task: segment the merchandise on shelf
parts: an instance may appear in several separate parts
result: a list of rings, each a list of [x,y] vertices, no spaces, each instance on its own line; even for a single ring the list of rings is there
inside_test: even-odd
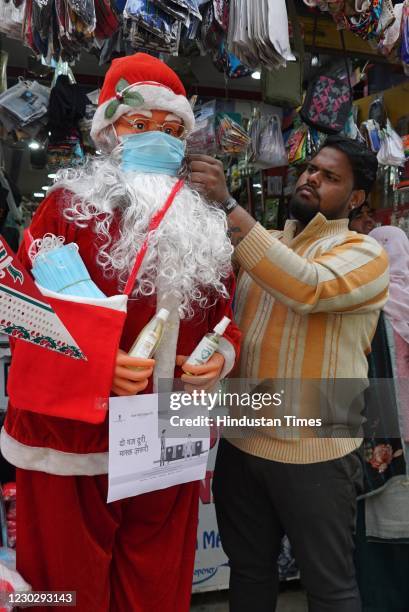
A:
[[[46,0],[40,3],[35,0],[25,0],[25,9],[23,23],[23,39],[26,45],[30,47],[36,55],[42,55],[48,64],[54,59],[74,60],[78,58],[82,50],[90,50],[97,41],[111,37],[119,27],[120,21],[115,9],[109,0]]]
[[[211,155],[216,154],[216,134],[215,130],[216,122],[216,100],[208,102],[195,109],[195,129],[190,135],[187,142],[187,148],[190,153],[199,153]]]
[[[261,168],[268,168],[284,166],[288,164],[288,158],[283,139],[281,128],[281,121],[277,115],[269,115],[267,116],[257,117],[252,120],[249,129],[251,141],[251,145],[249,157],[250,162]]]
[[[286,65],[286,61],[294,61],[295,57],[290,49],[287,10],[285,0],[276,0],[272,2],[265,0],[256,3],[252,0],[231,0],[228,35],[228,47],[244,64],[254,69],[264,64],[269,70]]]
[[[399,47],[400,37],[403,21],[402,5],[408,2],[395,4],[390,0],[303,0],[306,5],[324,12],[329,12],[336,24],[338,29],[347,29],[367,42],[374,48],[384,55],[388,55]]]
[[[402,13],[402,22],[401,31],[402,35],[400,55],[405,74],[409,77],[409,0],[405,0]]]
[[[389,120],[387,120],[386,128],[382,130],[381,139],[381,144],[377,156],[379,164],[386,166],[404,166],[406,161],[404,148],[402,140],[395,130],[393,128]]]
[[[218,147],[218,152],[221,154],[237,155],[246,151],[250,143],[250,139],[247,133],[240,125],[227,115],[223,115],[219,118],[216,136]]]
[[[24,15],[24,3],[15,3],[11,0],[7,2],[2,0],[0,2],[0,31],[9,37],[14,39],[21,40]]]
[[[20,80],[18,83],[0,95],[0,122],[7,133],[11,132],[18,129],[23,129],[33,136],[37,133],[45,123],[49,103],[50,89],[41,85],[35,81],[26,81]]]
[[[4,504],[5,504],[5,510],[7,533],[8,547],[15,549],[16,545],[16,482],[10,482],[3,485],[2,487]]]

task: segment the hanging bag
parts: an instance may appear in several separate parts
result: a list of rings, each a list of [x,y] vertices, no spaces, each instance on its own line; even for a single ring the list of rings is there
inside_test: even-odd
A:
[[[47,300],[86,356],[86,360],[76,360],[20,340],[16,340],[8,380],[8,394],[13,407],[50,416],[77,420],[95,424],[103,423],[107,411],[117,353],[126,317],[127,301],[131,293],[148,247],[150,233],[158,227],[185,182],[180,179],[173,188],[162,209],[154,215],[149,226],[148,233],[137,257],[123,294],[105,298],[83,298],[62,295],[40,288]]]
[[[296,57],[296,61],[288,61],[286,67],[275,70],[266,70],[263,66],[262,71],[262,98],[265,103],[281,105],[283,104],[293,107],[301,106],[303,95],[304,46],[299,20],[293,0],[289,0],[288,7],[290,17],[293,31],[293,39],[294,53]]]
[[[288,158],[282,134],[280,118],[276,115],[267,115],[260,117],[254,117],[249,128],[250,144],[248,150],[248,163],[254,164],[258,168],[266,169],[267,168],[280,167],[288,165]]]
[[[385,166],[404,166],[406,160],[404,147],[402,139],[393,128],[391,122],[387,118],[386,127],[383,131],[382,129],[381,145],[377,155],[378,163]]]
[[[375,39],[378,35],[378,29],[385,4],[388,4],[385,12],[381,29],[386,29],[390,23],[390,3],[385,0],[370,0],[369,5],[362,10],[352,15],[344,15],[344,21],[346,28],[364,40],[368,40]]]
[[[348,118],[352,106],[353,98],[353,92],[350,77],[343,32],[339,31],[345,59],[347,77],[347,81],[334,75],[326,74],[322,74],[312,80],[308,88],[307,93],[300,114],[304,122],[322,132],[329,134],[336,134],[341,132]],[[315,44],[318,19],[316,15],[314,27],[313,48],[315,50]]]
[[[405,0],[402,13],[401,38],[400,57],[405,75],[409,77],[409,0]]]

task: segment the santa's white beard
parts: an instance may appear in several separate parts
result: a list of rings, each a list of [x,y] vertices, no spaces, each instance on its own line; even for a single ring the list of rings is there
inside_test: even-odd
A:
[[[224,213],[214,206],[209,206],[198,193],[185,185],[176,197],[159,227],[150,237],[148,250],[131,296],[160,294],[164,296],[169,295],[180,304],[180,316],[191,316],[195,305],[203,308],[211,305],[219,295],[227,296],[225,282],[231,273],[231,257],[233,249],[227,234],[227,225]],[[102,240],[102,246],[98,252],[97,261],[107,276],[117,276],[119,291],[123,289],[134,264],[136,255],[145,239],[150,220],[154,212],[162,208],[177,179],[169,176],[124,172],[109,158],[90,160],[85,167],[75,170],[61,171],[54,188],[63,187],[75,195],[64,213],[66,218],[82,228],[94,220],[96,233]],[[120,236],[112,243],[110,228],[114,215],[120,212]]]

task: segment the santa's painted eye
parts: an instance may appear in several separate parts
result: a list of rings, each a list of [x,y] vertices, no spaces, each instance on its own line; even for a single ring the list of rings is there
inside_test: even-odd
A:
[[[165,122],[162,126],[162,131],[168,135],[170,135],[174,137],[182,137],[184,133],[184,128],[181,124],[174,122]]]

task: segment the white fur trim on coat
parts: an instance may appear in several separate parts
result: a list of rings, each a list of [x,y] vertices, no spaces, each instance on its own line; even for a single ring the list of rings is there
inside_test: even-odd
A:
[[[123,115],[131,111],[138,112],[138,109],[143,110],[164,110],[176,115],[182,119],[188,134],[193,131],[195,123],[194,115],[188,99],[182,95],[178,95],[168,88],[154,84],[137,84],[129,88],[129,91],[140,93],[144,100],[143,104],[137,108],[129,106],[125,104],[120,104],[115,114],[109,119],[105,119],[105,110],[112,100],[108,100],[99,106],[96,111],[92,123],[91,136],[96,146],[100,146],[101,141],[99,135],[102,130],[116,122]]]
[[[60,451],[50,448],[25,445],[9,435],[3,427],[0,436],[0,444],[1,452],[8,462],[20,469],[32,470],[60,476],[69,476],[73,475],[78,476],[92,476],[108,473],[108,452],[79,454]]]

